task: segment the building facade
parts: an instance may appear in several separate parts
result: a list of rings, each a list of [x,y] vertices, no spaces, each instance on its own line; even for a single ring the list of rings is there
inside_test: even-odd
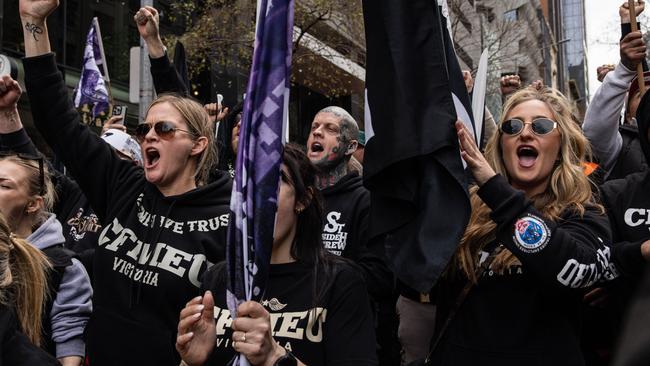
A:
[[[458,57],[462,67],[469,70],[476,71],[482,50],[488,50],[488,87],[486,95],[486,103],[494,115],[499,116],[502,102],[499,87],[499,80],[502,76],[513,74],[519,75],[524,85],[529,84],[536,80],[543,80],[546,85],[557,87],[560,73],[557,67],[557,47],[551,29],[544,16],[540,0],[448,0],[452,31]]]
[[[305,53],[313,53],[312,63],[331,69],[330,77],[319,75],[310,75],[308,66],[294,71],[295,77],[292,85],[290,107],[291,141],[305,142],[315,112],[328,105],[335,104],[350,110],[361,122],[363,118],[363,87],[365,80],[365,70],[363,64],[365,53],[363,28],[354,31],[341,25],[336,14],[331,14],[317,26],[303,32],[298,48]],[[132,15],[140,8],[140,1],[130,0],[126,1],[108,0],[95,1],[73,0],[61,0],[59,8],[47,19],[52,47],[71,94],[78,83],[86,38],[93,17],[98,17],[111,81],[111,90],[116,104],[128,106],[127,125],[133,127],[139,123],[138,104],[129,103],[129,48],[139,46],[140,40]],[[224,96],[224,105],[231,107],[242,101],[246,88],[248,71],[241,68],[226,67],[208,59],[208,67],[190,79],[190,93],[203,104],[215,101],[218,93]],[[17,67],[19,83],[24,79],[20,59],[23,55],[23,38],[17,1],[0,0],[0,53],[9,57]],[[154,6],[160,11],[161,35],[181,35],[185,29],[183,20],[172,16],[172,0],[154,0]],[[20,100],[19,109],[26,128],[39,144],[39,148],[47,150],[40,142],[33,127],[28,99],[24,97]],[[317,78],[326,78],[329,85],[343,82],[348,93],[330,97]],[[248,2],[254,4],[254,0],[233,0],[233,2]],[[344,40],[350,47],[338,47]],[[356,1],[360,11],[360,1]]]

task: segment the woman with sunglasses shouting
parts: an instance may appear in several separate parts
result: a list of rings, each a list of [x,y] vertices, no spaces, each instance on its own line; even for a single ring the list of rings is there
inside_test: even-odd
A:
[[[434,365],[583,365],[579,335],[581,299],[586,289],[600,281],[612,280],[624,269],[640,265],[644,255],[650,258],[650,248],[613,248],[609,246],[611,237],[605,212],[593,199],[589,181],[583,173],[581,164],[589,150],[589,145],[578,125],[573,122],[568,101],[557,90],[526,88],[514,93],[505,104],[500,131],[491,138],[483,156],[463,123],[456,123],[462,156],[472,173],[477,186],[471,189],[472,214],[456,254],[439,286],[437,326],[431,357]]]
[[[66,87],[50,48],[45,18],[59,5],[57,0],[22,0],[19,4],[24,33],[26,57],[24,61],[27,88],[36,126],[78,182],[103,225],[93,263],[95,308],[87,328],[87,357],[90,365],[178,365],[181,359],[174,348],[179,313],[188,299],[198,296],[203,272],[212,264],[223,260],[231,190],[230,180],[225,175],[207,185],[208,169],[216,160],[208,117],[202,105],[189,99],[171,95],[161,96],[150,105],[144,123],[137,130],[136,136],[141,144],[143,163],[142,169],[118,158],[105,143],[79,122],[79,117],[69,100]]]

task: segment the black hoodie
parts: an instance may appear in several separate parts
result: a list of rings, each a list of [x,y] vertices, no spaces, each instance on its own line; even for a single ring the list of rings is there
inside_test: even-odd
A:
[[[608,208],[614,239],[622,245],[639,245],[650,239],[650,171],[647,170],[630,175],[623,179],[606,182],[601,189],[603,201]],[[647,310],[650,303],[650,268],[646,267],[646,272],[637,291],[637,296],[630,304],[626,324],[618,344],[617,358],[613,365],[648,365],[650,335],[647,330],[650,325],[650,318]],[[646,161],[650,161],[650,144],[648,140],[648,134],[650,127],[650,93],[646,93],[641,100],[637,112],[637,120],[639,132],[639,138]],[[629,295],[634,290],[627,286],[624,293],[623,305],[628,305]],[[621,309],[620,317],[625,309]],[[638,278],[633,283],[639,283]]]
[[[370,202],[370,194],[363,186],[363,181],[357,172],[352,172],[341,178],[336,184],[321,190],[324,198],[324,225],[322,235],[323,246],[333,254],[354,260],[358,258],[360,247],[366,245]]]
[[[509,251],[521,262],[499,273],[491,267],[487,269],[459,308],[434,356],[434,364],[459,366],[470,365],[524,365],[575,366],[584,364],[579,345],[580,314],[579,310],[584,290],[599,281],[614,280],[620,270],[641,256],[638,247],[631,250],[609,246],[610,236],[607,217],[594,207],[587,206],[583,215],[567,208],[556,221],[544,218],[532,205],[522,191],[516,191],[502,176],[498,175],[484,184],[478,191],[479,196],[491,210],[490,218],[496,223],[495,240],[486,246],[480,257],[484,261],[488,253],[499,244]],[[462,275],[450,275],[439,283],[437,328],[444,323],[466,281]]]
[[[639,244],[646,240],[650,239],[650,193],[650,171],[645,170],[628,175],[626,178],[606,182],[601,188],[601,198],[608,211],[612,229],[613,241],[622,245],[634,245]],[[638,135],[641,147],[646,160],[650,162],[650,145],[648,139],[648,126],[650,122],[650,100],[647,93],[640,103],[637,112]]]
[[[350,172],[334,185],[321,190],[324,200],[322,241],[325,249],[334,254],[351,260],[360,266],[370,295],[376,300],[390,296],[392,289],[392,275],[386,264],[382,240],[368,241],[368,231],[370,200],[370,193],[363,185],[363,179],[355,172]]]
[[[65,84],[56,66],[54,53],[24,59],[26,83],[36,126],[52,148],[70,170],[100,219],[105,225],[101,231],[94,259],[94,311],[86,330],[88,355],[91,365],[178,365],[180,359],[174,348],[179,313],[189,299],[199,295],[202,274],[209,265],[223,259],[226,234],[229,216],[230,180],[225,176],[212,183],[177,196],[164,197],[156,187],[145,179],[142,169],[118,158],[107,144],[80,123],[79,115],[70,102]]]

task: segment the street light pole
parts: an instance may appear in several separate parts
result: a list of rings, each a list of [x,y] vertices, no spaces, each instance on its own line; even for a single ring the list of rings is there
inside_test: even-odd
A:
[[[148,55],[148,50],[142,37],[140,37],[140,81],[139,104],[139,122],[144,122],[146,111],[153,99],[153,87],[152,78],[150,72],[150,63]],[[153,0],[141,0],[141,7],[149,6],[153,6]]]

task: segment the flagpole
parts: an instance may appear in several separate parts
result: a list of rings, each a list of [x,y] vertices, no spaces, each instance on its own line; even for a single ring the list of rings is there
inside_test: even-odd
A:
[[[102,65],[104,72],[104,79],[106,84],[111,108],[114,104],[114,100],[112,94],[109,73],[108,74],[107,58],[106,60],[103,44],[98,18],[94,17],[92,21],[96,31],[99,45],[100,53],[102,61]],[[110,109],[109,112],[110,114]]]
[[[637,25],[635,5],[635,0],[628,0],[631,29],[633,33],[639,30]],[[644,77],[643,66],[641,62],[637,66],[637,80],[641,96],[643,96],[646,90]]]

